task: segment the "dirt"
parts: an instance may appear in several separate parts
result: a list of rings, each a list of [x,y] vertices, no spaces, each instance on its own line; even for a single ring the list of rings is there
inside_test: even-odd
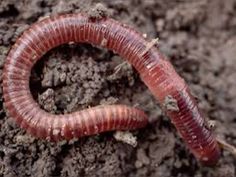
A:
[[[52,143],[32,137],[16,125],[12,118],[8,117],[3,106],[2,89],[0,89],[0,176],[8,177],[47,176],[119,176],[140,177],[144,176],[167,177],[236,177],[236,160],[228,151],[223,151],[219,163],[213,168],[202,167],[188,151],[169,120],[162,112],[158,104],[142,82],[134,69],[127,64],[116,72],[117,65],[123,66],[123,61],[120,57],[105,49],[99,48],[86,44],[69,44],[58,47],[46,54],[41,61],[37,63],[32,72],[31,83],[31,89],[35,99],[48,112],[59,114],[71,112],[88,107],[100,104],[120,103],[141,108],[149,115],[149,124],[146,128],[132,132],[137,138],[138,144],[136,148],[122,142],[116,141],[113,137],[113,132],[103,133],[99,135],[72,140],[68,142],[64,141],[57,143]],[[236,146],[236,58],[236,1],[232,0],[169,1],[161,0],[73,0],[69,1],[61,0],[57,1],[35,0],[1,0],[0,5],[0,74],[1,74],[5,57],[11,46],[24,29],[34,22],[51,14],[87,11],[91,10],[100,2],[108,9],[110,16],[135,28],[150,39],[159,38],[157,46],[171,61],[179,74],[186,80],[197,99],[200,107],[208,119],[216,121],[215,133],[232,144]]]
[[[177,100],[176,100],[170,95],[168,95],[165,97],[164,104],[163,106],[166,111],[174,112],[178,112],[179,110],[178,103],[177,105]]]

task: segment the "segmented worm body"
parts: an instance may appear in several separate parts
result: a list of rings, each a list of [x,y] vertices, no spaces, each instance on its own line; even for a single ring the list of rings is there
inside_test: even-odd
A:
[[[204,124],[204,120],[202,115],[184,80],[177,74],[173,67],[155,47],[146,50],[148,43],[141,35],[133,29],[110,18],[92,19],[85,14],[67,14],[48,18],[35,23],[18,38],[15,44],[10,51],[5,61],[3,76],[3,94],[6,107],[10,116],[14,118],[18,124],[32,134],[38,137],[45,138],[55,141],[63,139],[70,139],[74,137],[79,137],[117,129],[119,130],[134,129],[144,127],[147,123],[147,117],[142,111],[122,105],[106,106],[99,106],[81,111],[63,115],[53,115],[42,110],[32,97],[29,87],[29,80],[32,67],[43,55],[51,49],[59,45],[70,42],[83,43],[89,43],[107,48],[118,54],[132,64],[139,73],[143,81],[161,104],[164,105],[166,97],[170,96],[177,101],[178,110],[168,109],[165,110],[181,136],[195,156],[204,163],[210,165],[216,163],[220,154],[219,148],[215,139],[211,132]]]

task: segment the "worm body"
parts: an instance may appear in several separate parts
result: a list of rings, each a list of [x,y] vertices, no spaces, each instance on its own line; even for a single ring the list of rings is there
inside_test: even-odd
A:
[[[52,140],[69,139],[75,137],[79,137],[117,129],[122,130],[139,128],[147,125],[147,117],[142,111],[124,106],[120,105],[108,106],[99,106],[81,111],[63,115],[53,115],[42,110],[32,97],[29,87],[29,80],[32,67],[46,52],[55,47],[62,44],[71,42],[82,43],[89,43],[102,46],[109,49],[118,54],[132,64],[139,73],[143,81],[161,104],[163,105],[166,97],[170,96],[177,101],[178,110],[165,110],[181,136],[192,152],[199,160],[208,165],[215,164],[220,156],[219,148],[215,139],[210,130],[205,127],[203,117],[185,82],[175,71],[173,67],[159,52],[154,46],[147,51],[145,50],[148,43],[138,32],[110,18],[94,19],[89,18],[86,14],[68,14],[47,18],[34,24],[19,37],[10,51],[5,61],[3,76],[3,94],[6,107],[10,116],[14,118],[19,125],[35,136]]]

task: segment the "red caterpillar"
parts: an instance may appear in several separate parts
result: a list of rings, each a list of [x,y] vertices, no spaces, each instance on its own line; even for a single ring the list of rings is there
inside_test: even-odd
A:
[[[220,151],[216,140],[209,129],[204,125],[204,120],[202,115],[184,80],[176,73],[173,67],[159,52],[154,46],[147,50],[148,42],[137,32],[133,29],[114,20],[104,17],[100,19],[91,18],[84,14],[67,14],[44,19],[34,24],[27,30],[23,34],[16,42],[10,51],[5,61],[3,76],[3,94],[6,107],[9,113],[16,121],[22,127],[35,136],[52,140],[70,139],[74,137],[79,137],[117,129],[120,130],[140,128],[147,124],[147,117],[143,112],[136,109],[120,105],[112,106],[100,106],[70,114],[60,115],[53,115],[48,113],[41,109],[37,103],[32,98],[29,87],[29,81],[31,70],[36,61],[40,59],[46,52],[55,47],[62,44],[72,42],[83,43],[89,43],[105,47],[115,52],[132,64],[139,73],[143,81],[163,106],[167,97],[172,97],[176,102],[178,109],[167,109],[165,110],[192,153],[202,162],[208,165],[212,165],[216,163],[220,155]]]

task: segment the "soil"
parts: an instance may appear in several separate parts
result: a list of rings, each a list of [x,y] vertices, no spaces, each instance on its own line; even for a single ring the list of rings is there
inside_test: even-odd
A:
[[[47,53],[36,65],[32,71],[31,84],[32,93],[42,108],[52,113],[59,114],[71,112],[91,106],[102,104],[120,103],[138,107],[144,110],[149,116],[149,124],[146,128],[132,132],[137,138],[138,146],[134,147],[114,139],[113,132],[104,133],[94,136],[56,143],[52,143],[32,137],[16,125],[12,118],[8,117],[3,106],[2,89],[0,89],[0,176],[9,177],[26,177],[33,176],[42,177],[59,176],[63,177],[70,176],[119,176],[140,177],[144,176],[161,177],[236,177],[236,160],[228,151],[223,151],[221,159],[215,167],[209,168],[200,165],[186,148],[170,121],[161,111],[159,106],[139,77],[136,71],[129,64],[122,64],[123,60],[118,56],[108,50],[85,44],[68,44],[59,47]],[[159,0],[117,0],[113,1],[107,0],[53,0],[49,1],[43,0],[1,0],[0,5],[0,72],[2,73],[3,63],[9,49],[19,35],[32,23],[51,14],[87,11],[94,8],[99,1],[108,9],[110,16],[135,28],[150,39],[159,38],[158,47],[171,61],[180,75],[187,81],[193,93],[198,99],[198,104],[208,119],[215,121],[217,126],[214,133],[236,146],[236,58],[236,0],[207,0],[193,1],[185,0],[181,1],[175,0],[171,1]],[[116,67],[121,66],[117,73]]]

